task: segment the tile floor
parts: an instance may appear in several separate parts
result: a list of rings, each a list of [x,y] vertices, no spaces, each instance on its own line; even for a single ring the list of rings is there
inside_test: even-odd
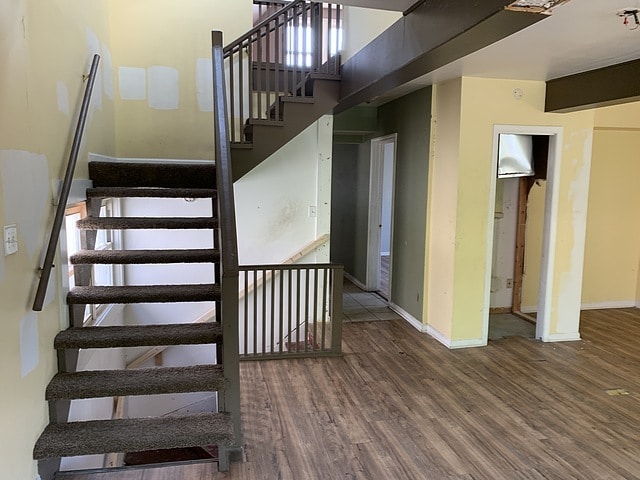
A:
[[[344,284],[343,295],[343,312],[344,314],[343,321],[348,323],[401,319],[400,315],[388,308],[386,301],[376,294],[371,292],[366,292],[347,280]]]

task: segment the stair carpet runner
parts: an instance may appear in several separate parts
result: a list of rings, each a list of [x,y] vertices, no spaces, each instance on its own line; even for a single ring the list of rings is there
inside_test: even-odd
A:
[[[232,419],[224,411],[177,416],[67,422],[65,418],[53,418],[36,443],[34,450],[34,459],[57,459],[61,457],[213,445],[230,446],[234,438]],[[223,365],[198,365],[183,367],[164,367],[124,370],[76,371],[75,365],[67,366],[67,370],[56,374],[46,389],[46,398],[50,403],[50,411],[56,411],[57,402],[91,398],[193,392],[223,392],[225,385]],[[159,198],[215,198],[215,164],[89,162],[89,174],[94,186],[87,190],[87,199],[136,197]],[[54,343],[60,358],[82,349],[125,347],[213,344],[222,349],[222,331],[220,323],[197,323],[91,327],[75,326],[58,333]],[[220,301],[220,289],[218,283],[187,285],[101,286],[78,285],[67,294],[68,305]],[[74,265],[106,264],[216,263],[220,253],[214,249],[150,250],[80,251],[71,259]],[[78,228],[87,230],[108,229],[209,229],[213,231],[217,226],[217,218],[156,218],[134,217],[106,218],[89,216],[78,222]],[[226,464],[226,459],[220,459],[220,469]]]

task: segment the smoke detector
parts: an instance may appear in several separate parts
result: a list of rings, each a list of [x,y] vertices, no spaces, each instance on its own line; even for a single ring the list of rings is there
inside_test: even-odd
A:
[[[517,0],[505,8],[514,11],[525,11],[535,13],[550,14],[552,13],[552,9],[560,5],[568,2],[570,0]]]

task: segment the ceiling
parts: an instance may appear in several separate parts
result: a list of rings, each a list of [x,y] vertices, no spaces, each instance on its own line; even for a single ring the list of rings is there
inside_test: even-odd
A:
[[[618,11],[631,8],[640,8],[640,0],[572,0],[568,3],[557,7],[549,17],[507,38],[408,83],[375,99],[374,103],[379,105],[421,87],[463,76],[515,79],[523,79],[544,81],[626,61],[640,58],[640,28],[632,30],[623,25],[623,19],[616,15]],[[634,23],[631,17],[630,26]]]

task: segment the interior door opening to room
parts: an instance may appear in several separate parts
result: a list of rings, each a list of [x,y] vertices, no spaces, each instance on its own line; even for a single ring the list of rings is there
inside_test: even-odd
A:
[[[558,175],[562,150],[562,127],[539,127],[504,125],[495,125],[494,130],[493,169],[495,173],[490,196],[487,247],[487,272],[485,296],[486,302],[484,329],[485,342],[488,338],[489,324],[489,314],[492,306],[513,313],[536,323],[535,338],[548,340],[551,314],[552,275],[556,240],[558,201]],[[501,135],[505,139],[509,137],[529,137],[530,145],[531,171],[527,172],[517,159],[506,156],[506,170],[501,168],[499,160],[499,148]],[[511,264],[501,271],[498,267],[501,250],[507,250],[512,257]],[[510,287],[506,305],[504,295],[500,305],[496,292],[506,286]],[[505,212],[509,214],[511,225],[510,233],[504,234]],[[501,208],[509,203],[513,211],[507,212]],[[510,234],[512,243],[503,244]]]
[[[369,209],[369,222],[367,264],[367,289],[376,292],[389,301],[391,297],[391,283],[393,240],[393,213],[396,139],[397,134],[376,138],[371,141],[371,159]]]

